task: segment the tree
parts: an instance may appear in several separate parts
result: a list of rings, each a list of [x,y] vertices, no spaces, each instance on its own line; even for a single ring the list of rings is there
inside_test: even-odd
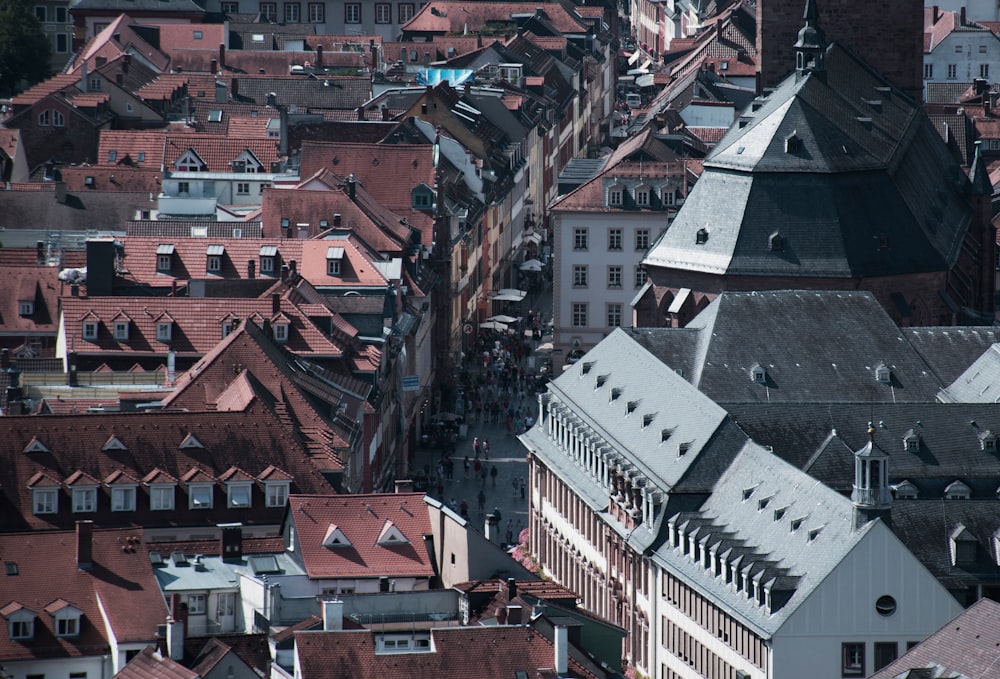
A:
[[[0,95],[10,96],[19,91],[22,81],[32,85],[48,77],[51,49],[41,24],[34,14],[34,6],[32,0],[0,0]]]

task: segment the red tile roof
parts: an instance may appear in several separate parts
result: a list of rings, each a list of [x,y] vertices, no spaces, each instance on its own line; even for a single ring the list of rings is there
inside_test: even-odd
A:
[[[300,554],[308,576],[314,579],[400,577],[431,578],[435,573],[424,543],[424,536],[432,533],[428,509],[420,493],[395,494],[343,495],[294,495],[289,498],[288,520],[294,521]],[[350,544],[328,547],[323,545],[331,526],[342,533]],[[391,543],[383,537],[392,526],[397,529],[405,541]]]
[[[4,290],[5,294],[0,294],[0,335],[42,336],[47,335],[54,337],[58,329],[58,319],[59,297],[63,285],[58,279],[58,267],[37,266],[37,257],[33,255],[30,263],[11,265],[0,265],[0,290]],[[33,314],[26,316],[20,316],[19,301],[30,301],[34,303]]]
[[[159,46],[161,50],[168,54],[180,49],[213,49],[217,52],[219,44],[228,44],[227,24],[216,24],[190,23],[171,23],[163,22],[158,24],[159,34]]]
[[[223,324],[232,322],[232,318],[249,319],[260,326],[274,316],[271,298],[113,297],[65,297],[63,303],[65,346],[70,347],[81,357],[111,356],[164,357],[171,347],[178,357],[199,357],[211,351],[223,337]],[[342,348],[326,335],[292,304],[283,300],[280,307],[291,319],[286,347],[294,354],[316,358],[335,358],[342,355]],[[122,312],[130,319],[127,340],[115,340],[113,318]],[[98,334],[95,341],[83,339],[83,321],[97,318]],[[157,341],[157,322],[172,322],[170,342]]]
[[[539,6],[544,13],[545,17],[559,32],[573,34],[588,31],[588,23],[559,3],[547,3],[543,5],[527,2],[486,2],[466,3],[449,0],[435,0],[423,6],[412,19],[401,27],[404,33],[419,33],[423,32],[444,33],[463,33],[467,31],[479,31],[487,24],[493,22],[509,23],[514,21],[511,15],[534,15]]]
[[[120,672],[115,675],[115,679],[201,679],[199,674],[186,668],[178,662],[164,655],[153,646],[147,646],[124,667]]]
[[[431,650],[426,652],[398,653],[376,653],[376,632],[367,630],[335,632],[303,631],[295,633],[296,650],[303,676],[312,679],[334,679],[343,676],[343,668],[349,667],[353,679],[380,679],[393,676],[405,676],[409,679],[480,679],[484,677],[516,677],[520,671],[533,679],[551,679],[556,676],[553,644],[532,627],[510,626],[435,628],[431,630]],[[568,658],[569,677],[596,677],[572,658]]]
[[[73,192],[105,191],[110,192],[120,191],[133,193],[148,192],[159,194],[161,173],[158,166],[154,167],[149,163],[144,167],[130,167],[126,165],[115,166],[78,166],[61,168],[62,179],[68,191]],[[149,208],[154,208],[156,203],[151,203]]]
[[[263,172],[270,172],[270,163],[279,160],[277,139],[250,138],[244,139],[224,135],[202,134],[193,130],[168,132],[161,130],[152,131],[138,130],[117,130],[113,131],[102,131],[98,151],[98,165],[117,165],[128,156],[133,164],[159,169],[165,160],[168,171],[176,171],[175,163],[191,148],[206,164],[205,171],[216,172],[232,172],[232,164],[245,150],[249,150],[263,165]]]
[[[77,471],[101,480],[120,470],[144,482],[174,483],[192,471],[211,480],[235,465],[255,477],[274,465],[295,477],[291,488],[300,492],[330,492],[321,472],[341,469],[333,454],[313,449],[300,442],[293,426],[283,420],[278,408],[258,398],[245,412],[166,412],[83,415],[16,416],[0,418],[0,480],[6,509],[0,516],[0,530],[68,528],[81,517],[105,525],[158,527],[173,526],[194,526],[230,521],[248,524],[278,524],[283,508],[266,508],[262,487],[255,483],[250,509],[228,509],[223,485],[216,484],[214,509],[189,509],[185,484],[176,488],[174,511],[151,511],[146,488],[139,486],[135,511],[111,511],[110,490],[100,485],[95,513],[72,513],[68,491],[61,490],[56,514],[34,514],[29,483],[62,487]],[[112,435],[126,448],[103,450]],[[26,452],[34,439],[49,451]]]
[[[6,624],[0,636],[0,662],[9,663],[20,660],[103,655],[111,642],[105,622],[119,643],[154,642],[156,626],[164,621],[168,612],[145,550],[140,530],[92,530],[92,570],[79,569],[77,562],[77,538],[72,531],[0,534],[0,552],[5,562],[17,564],[17,575],[9,575],[0,580],[0,601],[8,612],[17,604],[34,613],[34,640],[11,641]],[[82,611],[79,637],[56,637],[54,617],[47,612],[66,607],[63,602]]]

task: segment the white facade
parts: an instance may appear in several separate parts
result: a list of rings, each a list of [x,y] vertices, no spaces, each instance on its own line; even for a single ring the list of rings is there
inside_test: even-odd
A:
[[[209,12],[224,12],[228,14],[262,14],[276,23],[309,23],[314,25],[317,34],[356,36],[378,36],[384,41],[394,41],[399,35],[402,24],[414,15],[424,3],[415,1],[367,2],[353,2],[341,0],[322,0],[289,2],[282,0],[206,0],[205,9]]]
[[[991,31],[983,29],[959,28],[947,34],[939,44],[932,44],[929,51],[924,53],[924,81],[936,83],[959,82],[969,83],[980,77],[994,83],[1000,78],[1000,39]]]

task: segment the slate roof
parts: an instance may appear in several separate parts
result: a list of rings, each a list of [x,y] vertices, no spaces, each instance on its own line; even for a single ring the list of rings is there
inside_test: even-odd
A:
[[[970,365],[968,369],[953,382],[945,387],[938,397],[943,401],[961,403],[995,403],[1000,402],[1000,345],[994,343],[986,352]]]
[[[258,298],[136,297],[70,297],[63,300],[63,329],[66,346],[73,347],[78,356],[165,356],[170,347],[179,356],[193,357],[204,355],[213,349],[223,337],[222,324],[235,318],[261,324],[275,315],[271,296]],[[342,348],[312,323],[306,315],[289,302],[282,300],[279,308],[290,320],[286,347],[292,353],[305,356],[332,358],[341,356]],[[114,318],[123,313],[129,320],[128,340],[116,340],[114,336]],[[157,341],[157,322],[162,317],[172,319],[170,342]],[[95,340],[84,340],[83,335],[83,319],[88,316],[98,321],[98,333]]]
[[[376,654],[376,632],[367,630],[335,632],[295,632],[296,651],[303,675],[315,679],[332,679],[342,676],[342,667],[350,667],[352,676],[358,679],[375,679],[403,674],[414,679],[436,679],[446,676],[452,679],[477,679],[481,677],[516,677],[520,671],[533,678],[550,679],[556,678],[553,644],[533,628],[521,626],[457,627],[431,629],[431,652]],[[568,662],[569,677],[597,678],[571,657]]]
[[[537,5],[526,2],[512,2],[464,3],[447,0],[435,0],[422,7],[412,19],[401,27],[404,34],[423,33],[467,33],[466,28],[474,32],[482,29],[489,23],[516,23],[515,15],[535,15]],[[544,17],[559,33],[579,34],[588,31],[588,24],[576,14],[563,5],[551,3],[543,7]]]
[[[436,573],[424,543],[424,536],[431,534],[430,516],[422,493],[364,495],[293,495],[289,497],[287,521],[294,521],[298,553],[310,579],[400,577],[430,578]],[[344,535],[350,544],[328,547],[322,544],[332,526]],[[380,544],[380,538],[389,523],[395,527],[405,540],[394,544]]]
[[[17,575],[0,579],[0,601],[6,607],[16,602],[34,613],[34,639],[30,641],[12,641],[6,624],[0,636],[0,658],[5,663],[20,661],[102,655],[112,641],[109,631],[119,643],[154,643],[156,626],[164,621],[168,612],[149,564],[140,531],[133,529],[93,530],[92,545],[93,568],[89,570],[79,569],[77,563],[76,536],[71,531],[0,534],[0,551],[5,561],[17,564]],[[61,600],[82,611],[79,637],[55,637],[55,619],[44,609]]]
[[[371,99],[371,81],[370,77],[336,76],[327,76],[309,77],[297,75],[293,76],[271,76],[263,77],[248,75],[233,76],[238,83],[238,95],[240,101],[262,105],[267,103],[268,94],[273,92],[277,95],[276,100],[279,105],[297,106],[300,111],[322,109],[355,109]]]
[[[688,534],[693,532],[711,546],[721,542],[720,551],[735,550],[727,561],[741,558],[741,563],[762,586],[772,586],[772,606],[763,605],[743,591],[738,591],[684,551],[666,543],[654,552],[652,559],[766,639],[773,636],[849,553],[877,526],[885,530],[879,522],[869,522],[856,531],[853,526],[853,506],[850,500],[782,461],[757,444],[749,441],[726,471],[722,474],[709,497],[696,512],[684,513],[671,519]],[[800,519],[801,525],[790,530],[791,523]],[[786,508],[777,520],[775,511]]]
[[[105,230],[117,231],[140,210],[148,210],[150,205],[148,192],[94,191],[82,191],[67,193],[65,204],[55,200],[51,190],[30,191],[0,191],[0,201],[3,205],[3,217],[7,230],[15,228],[50,230],[53,224],[58,224],[61,230],[70,231]]]
[[[934,402],[942,383],[873,296],[869,292],[794,291],[734,292],[724,291],[684,328],[643,328],[630,330],[633,337],[662,361],[678,370],[705,395],[723,405],[753,402],[816,403],[847,402],[877,403],[908,402]],[[883,362],[892,371],[890,384],[878,382],[875,369]],[[766,382],[756,383],[750,371],[756,363],[766,369]]]
[[[1000,329],[988,327],[910,327],[900,329],[909,343],[921,356],[944,386],[956,380],[995,343],[1000,342]]]
[[[148,11],[168,15],[175,12],[204,14],[204,9],[192,0],[77,0],[73,5],[75,10],[98,10],[117,13],[127,12],[131,9],[138,11]]]
[[[904,655],[872,675],[870,679],[916,679],[959,676],[970,677],[987,677],[1000,665],[1000,603],[984,597]],[[926,675],[918,674],[926,670]]]
[[[944,271],[954,264],[972,216],[964,193],[966,178],[918,107],[835,42],[826,51],[826,73],[789,76],[774,92],[749,108],[705,159],[703,173],[673,223],[644,259],[646,266],[731,275],[848,278]],[[781,236],[782,247],[769,246],[773,233]]]

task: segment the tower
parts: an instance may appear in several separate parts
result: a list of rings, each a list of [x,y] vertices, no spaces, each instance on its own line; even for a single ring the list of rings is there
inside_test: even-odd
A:
[[[822,73],[825,69],[825,56],[826,42],[824,33],[818,24],[818,15],[816,0],[807,0],[803,17],[805,24],[798,33],[798,38],[795,44],[796,64],[796,70],[799,75],[803,75],[807,73]]]
[[[854,508],[854,527],[857,529],[870,521],[880,517],[887,525],[890,520],[889,510],[892,502],[892,497],[888,483],[888,455],[874,443],[875,431],[873,424],[869,421],[868,432],[868,441],[865,446],[854,452],[855,464],[855,477],[851,498]]]

